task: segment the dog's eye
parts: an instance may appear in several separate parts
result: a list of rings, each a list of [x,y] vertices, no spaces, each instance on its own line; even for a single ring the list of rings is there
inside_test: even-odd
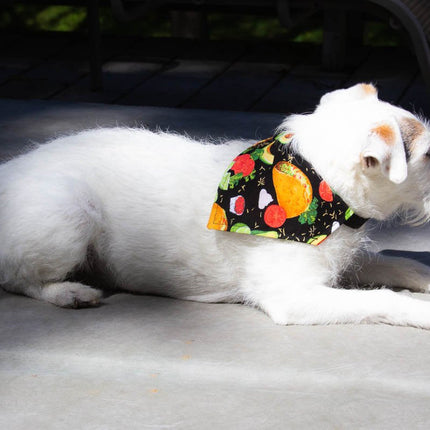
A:
[[[426,159],[430,159],[430,148],[424,155]]]

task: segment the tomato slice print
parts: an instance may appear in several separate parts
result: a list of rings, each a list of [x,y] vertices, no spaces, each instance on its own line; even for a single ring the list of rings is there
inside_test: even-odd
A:
[[[242,176],[247,176],[251,174],[255,166],[255,162],[254,161],[249,154],[242,154],[235,158],[233,166],[231,168],[234,172],[234,174],[242,173],[244,175]]]
[[[320,184],[319,187],[319,193],[322,199],[328,202],[332,202],[333,200],[333,194],[331,189],[329,185],[323,180]]]
[[[286,219],[286,214],[284,209],[278,205],[273,204],[267,207],[264,214],[264,220],[266,224],[270,227],[275,228],[277,228],[283,225]]]

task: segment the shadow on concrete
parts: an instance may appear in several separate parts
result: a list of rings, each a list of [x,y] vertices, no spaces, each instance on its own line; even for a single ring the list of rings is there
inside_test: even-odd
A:
[[[413,251],[395,250],[387,249],[380,252],[384,255],[396,257],[400,257],[412,259],[424,264],[430,266],[430,252],[417,252]]]

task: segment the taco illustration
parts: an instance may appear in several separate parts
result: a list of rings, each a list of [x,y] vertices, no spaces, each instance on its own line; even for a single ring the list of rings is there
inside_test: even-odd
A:
[[[283,208],[285,212],[286,218],[291,218],[296,217],[303,213],[308,209],[312,202],[313,194],[312,186],[307,176],[297,167],[286,161],[281,161],[277,163],[273,169],[273,181],[279,206]]]

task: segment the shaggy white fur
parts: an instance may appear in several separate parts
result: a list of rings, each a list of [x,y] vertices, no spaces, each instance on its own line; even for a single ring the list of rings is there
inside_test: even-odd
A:
[[[310,324],[379,322],[430,328],[430,304],[385,289],[367,290],[336,288],[340,276],[361,282],[401,286],[417,291],[429,291],[430,269],[426,266],[406,259],[371,255],[365,251],[366,235],[365,225],[356,231],[344,225],[319,246],[314,246],[267,238],[207,230],[206,225],[216,189],[223,172],[233,157],[249,146],[249,142],[236,141],[218,145],[195,141],[182,136],[139,129],[113,128],[94,130],[59,138],[0,166],[0,284],[7,290],[68,307],[96,306],[102,297],[101,291],[73,280],[73,273],[96,268],[105,274],[116,288],[136,292],[166,295],[183,299],[210,302],[242,302],[260,307],[276,322],[282,324]],[[313,114],[290,116],[278,129],[294,132],[294,148],[309,161],[326,181],[359,216],[382,220],[400,212],[420,222],[430,217],[429,159],[430,134],[425,124],[409,112],[379,100],[374,86],[361,84],[348,89],[335,91],[324,96]]]

